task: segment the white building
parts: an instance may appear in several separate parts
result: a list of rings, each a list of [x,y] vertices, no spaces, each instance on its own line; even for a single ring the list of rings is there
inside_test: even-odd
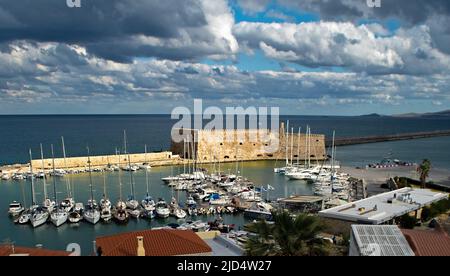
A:
[[[427,189],[422,189],[405,188],[380,194],[361,200],[325,210],[319,212],[319,216],[327,218],[334,219],[361,224],[371,224],[375,225],[387,223],[393,219],[412,212],[417,211],[435,202],[448,198],[448,194],[439,192],[434,192]]]

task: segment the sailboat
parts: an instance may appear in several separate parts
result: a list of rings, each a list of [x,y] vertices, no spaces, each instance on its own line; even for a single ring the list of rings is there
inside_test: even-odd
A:
[[[29,150],[30,160],[30,172],[32,176],[31,179],[32,202],[30,209],[31,211],[30,217],[29,219],[33,227],[35,228],[42,225],[47,221],[49,217],[49,212],[48,214],[47,210],[40,206],[36,206],[35,202],[36,202],[35,194],[34,179],[33,175],[32,156],[31,149]]]
[[[154,218],[155,203],[151,196],[149,194],[149,181],[148,170],[145,171],[146,181],[146,196],[143,201],[142,199],[141,205],[143,208],[145,217],[150,218]],[[145,153],[147,153],[147,147],[145,144]]]
[[[87,147],[88,159],[89,176],[90,182],[90,199],[86,207],[83,215],[84,219],[90,223],[95,225],[100,219],[100,213],[97,209],[97,205],[95,199],[94,200],[93,188],[92,175],[91,164],[89,147]]]
[[[165,218],[169,217],[170,213],[170,212],[169,208],[167,204],[164,200],[160,198],[158,202],[156,203],[155,208],[156,215],[161,218]]]
[[[123,201],[122,190],[121,172],[119,169],[118,173],[119,183],[119,199],[115,206],[115,210],[113,216],[116,222],[120,224],[124,224],[128,222],[129,215],[127,211],[126,210],[126,203]],[[120,152],[119,150],[118,152],[116,148],[116,155],[118,154],[119,162],[118,166],[120,166],[120,162],[121,158]]]
[[[70,212],[73,208],[75,204],[75,202],[72,196],[70,180],[68,176],[66,179],[66,183],[67,197],[60,203],[61,207],[65,209],[66,212]],[[61,137],[63,153],[65,171],[67,171],[66,154],[64,139],[64,137]]]
[[[34,211],[38,206],[35,205],[36,199],[35,201],[34,181],[34,177],[33,173],[32,164],[31,149],[29,150],[30,158],[30,165],[31,185],[31,203],[29,209],[24,210],[20,216],[18,220],[18,223],[21,224],[26,224],[31,221],[30,220]]]
[[[147,161],[147,145],[145,145],[145,152],[144,163],[138,167],[141,169],[146,170],[150,170],[151,168],[150,164]]]
[[[107,196],[106,189],[106,178],[105,173],[103,173],[104,187],[103,196],[101,200],[100,201],[101,219],[106,222],[109,222],[112,218],[111,206],[111,202]]]
[[[43,148],[42,143],[40,144],[41,160],[42,171],[43,177],[42,176],[43,181],[44,199],[44,200],[42,204],[43,209],[45,209],[49,214],[52,213],[56,205],[56,202],[51,200],[48,196],[47,189],[46,177],[45,172],[45,166],[43,152]]]
[[[131,172],[130,173],[130,183],[131,193],[126,203],[127,208],[131,209],[132,213],[131,211],[130,213],[134,216],[138,215],[137,214],[137,212],[133,212],[134,211],[139,207],[139,202],[135,199],[134,184],[133,174],[131,169],[127,171]],[[127,139],[126,132],[124,129],[124,149],[125,153],[128,157],[128,167],[131,168],[131,164],[130,155],[128,151],[127,153]]]
[[[57,207],[52,213],[51,212],[50,218],[53,224],[57,227],[61,226],[63,224],[67,221],[68,217],[68,213],[65,209],[58,206],[57,201],[56,181],[55,172],[56,174],[55,165],[54,154],[53,143],[51,146],[52,159],[53,173],[53,177],[54,201]]]

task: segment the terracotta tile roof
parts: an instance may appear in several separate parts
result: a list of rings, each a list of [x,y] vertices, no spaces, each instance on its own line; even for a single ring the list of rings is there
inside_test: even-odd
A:
[[[137,256],[137,237],[142,236],[144,241],[144,245],[146,256],[166,256],[189,255],[208,253],[213,252],[209,245],[205,242],[196,234],[192,231],[186,230],[160,229],[158,230],[151,230],[139,231],[115,235],[96,238],[96,245],[102,249],[102,256]]]
[[[46,249],[34,248],[19,247],[15,246],[14,249],[14,253],[11,245],[0,245],[0,256],[9,256],[12,254],[25,254],[31,256],[68,256],[72,253],[71,252],[63,251],[50,250]]]
[[[450,256],[450,238],[445,232],[438,230],[429,231],[421,230],[411,230],[401,229],[402,232],[413,250],[417,256]]]

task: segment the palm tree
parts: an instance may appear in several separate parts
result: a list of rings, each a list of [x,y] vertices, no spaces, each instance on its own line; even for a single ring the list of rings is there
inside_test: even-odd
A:
[[[431,170],[431,163],[428,159],[424,159],[422,163],[420,165],[417,170],[420,174],[420,178],[421,186],[423,189],[426,188],[426,179],[428,178],[430,170]]]
[[[317,217],[300,214],[294,218],[286,211],[273,213],[274,224],[270,224],[265,221],[261,221],[247,225],[246,230],[252,233],[245,246],[246,254],[250,256],[316,256],[329,255],[329,244],[316,236],[325,229],[324,225]]]

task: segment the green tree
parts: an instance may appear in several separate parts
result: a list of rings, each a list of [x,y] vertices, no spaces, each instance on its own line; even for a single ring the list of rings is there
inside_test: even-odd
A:
[[[431,163],[428,159],[424,159],[423,161],[418,168],[418,172],[420,173],[420,178],[421,186],[422,188],[426,188],[426,179],[428,178],[431,168]]]
[[[319,233],[325,229],[324,224],[317,217],[301,214],[293,218],[287,211],[282,211],[273,213],[273,217],[274,223],[270,224],[265,221],[261,221],[250,224],[246,226],[246,230],[252,233],[249,239],[245,245],[246,254],[250,256],[318,256],[329,255],[331,251],[330,243],[322,239],[317,237]]]

